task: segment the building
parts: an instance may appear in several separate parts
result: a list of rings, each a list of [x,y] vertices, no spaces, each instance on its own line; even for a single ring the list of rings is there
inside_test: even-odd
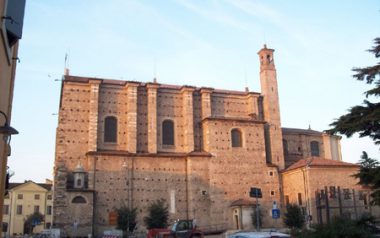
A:
[[[25,4],[25,0],[0,0],[0,11],[1,15],[0,22],[0,100],[0,137],[1,135],[0,144],[0,213],[3,208],[3,201],[6,181],[7,161],[8,156],[11,154],[10,140],[10,136],[18,131],[10,126],[12,108],[13,92],[16,67],[18,59],[18,43],[20,38],[21,40]],[[0,217],[0,223],[2,222]]]
[[[44,216],[44,222],[37,224],[32,231],[36,234],[46,228],[50,228],[52,223],[52,210],[53,206],[52,193],[52,182],[47,179],[46,183],[36,183],[32,181],[26,181],[23,183],[10,183],[7,195],[5,195],[3,213],[3,222],[2,229],[3,235],[14,236],[24,234],[24,224],[28,217],[34,213],[37,212]]]
[[[255,187],[262,189],[262,197],[259,201],[263,216],[263,226],[272,227],[274,223],[270,215],[274,203],[283,210],[285,206],[285,195],[292,198],[301,191],[289,188],[294,181],[288,169],[293,164],[313,156],[323,157],[322,161],[331,161],[343,164],[340,151],[340,137],[310,130],[282,128],[281,124],[276,71],[273,55],[274,50],[265,46],[259,51],[261,92],[233,91],[202,87],[167,85],[154,82],[144,83],[72,76],[66,71],[62,85],[57,132],[54,176],[54,226],[65,229],[69,234],[101,234],[103,230],[114,227],[111,217],[115,209],[124,205],[137,210],[138,229],[143,229],[148,205],[158,199],[164,199],[168,204],[171,220],[196,218],[199,227],[218,227],[222,229],[252,229],[251,214],[257,201],[250,197],[250,188]],[[353,166],[338,168],[345,171],[342,177],[354,172]],[[308,183],[309,191],[319,191],[319,184]],[[334,180],[337,175],[332,173],[330,179]]]

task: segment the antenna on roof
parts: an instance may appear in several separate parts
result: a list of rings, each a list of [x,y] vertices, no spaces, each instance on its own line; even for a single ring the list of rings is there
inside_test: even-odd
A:
[[[248,84],[247,77],[247,73],[245,68],[244,72],[245,86],[245,91],[248,92],[249,92]]]
[[[64,66],[64,75],[69,75],[70,73],[69,74],[68,61],[68,54],[66,51],[65,55]]]
[[[155,56],[154,59],[154,74],[153,83],[157,83],[157,72],[155,71],[157,71],[156,67],[157,69],[156,58]]]

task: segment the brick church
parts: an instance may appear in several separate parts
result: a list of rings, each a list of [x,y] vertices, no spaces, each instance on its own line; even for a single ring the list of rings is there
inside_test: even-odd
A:
[[[123,206],[137,209],[137,229],[144,230],[143,218],[147,215],[147,206],[158,199],[164,199],[167,203],[171,221],[178,219],[196,219],[199,227],[218,227],[222,229],[253,229],[251,215],[257,201],[248,195],[252,187],[260,188],[263,194],[259,201],[263,217],[263,227],[273,227],[273,220],[270,214],[274,201],[282,211],[287,203],[298,203],[308,216],[318,217],[315,207],[315,191],[326,188],[337,187],[360,190],[356,180],[349,176],[357,171],[358,165],[342,162],[339,137],[308,129],[281,128],[276,70],[273,57],[274,50],[265,46],[259,51],[261,92],[233,91],[202,87],[168,85],[155,82],[136,82],[72,76],[66,71],[62,84],[59,111],[59,120],[56,135],[56,149],[54,175],[54,226],[64,228],[68,233],[78,235],[99,234],[116,226],[110,217],[114,210]],[[282,222],[276,222],[277,226],[281,226]]]

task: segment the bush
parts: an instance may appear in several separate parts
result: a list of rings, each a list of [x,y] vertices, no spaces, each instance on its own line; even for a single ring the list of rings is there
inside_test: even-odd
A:
[[[168,208],[165,201],[163,200],[158,200],[149,205],[148,210],[148,216],[144,218],[144,222],[147,228],[147,229],[158,228],[166,228],[168,225],[168,221],[169,215]]]
[[[315,231],[305,231],[298,234],[294,237],[313,238],[341,238],[339,237],[346,238],[368,238],[373,237],[371,233],[371,229],[368,225],[372,218],[368,217],[363,217],[358,220],[353,220],[345,218],[334,218],[330,224],[320,225],[315,226]]]
[[[299,206],[295,204],[289,204],[287,207],[287,211],[284,215],[284,224],[288,227],[293,230],[296,229],[300,229],[304,226],[305,222],[305,219]]]
[[[124,231],[128,231],[132,232],[136,226],[136,214],[137,208],[130,209],[124,205],[123,206],[117,209],[116,208],[117,215],[118,213],[117,220],[117,229],[120,229]]]

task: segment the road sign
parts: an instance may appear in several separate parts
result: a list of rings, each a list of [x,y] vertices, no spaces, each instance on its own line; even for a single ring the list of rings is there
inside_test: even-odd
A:
[[[251,188],[250,193],[250,197],[261,198],[262,198],[262,193],[260,188],[252,187]]]
[[[280,217],[280,209],[272,209],[272,218],[275,219],[279,219]]]

